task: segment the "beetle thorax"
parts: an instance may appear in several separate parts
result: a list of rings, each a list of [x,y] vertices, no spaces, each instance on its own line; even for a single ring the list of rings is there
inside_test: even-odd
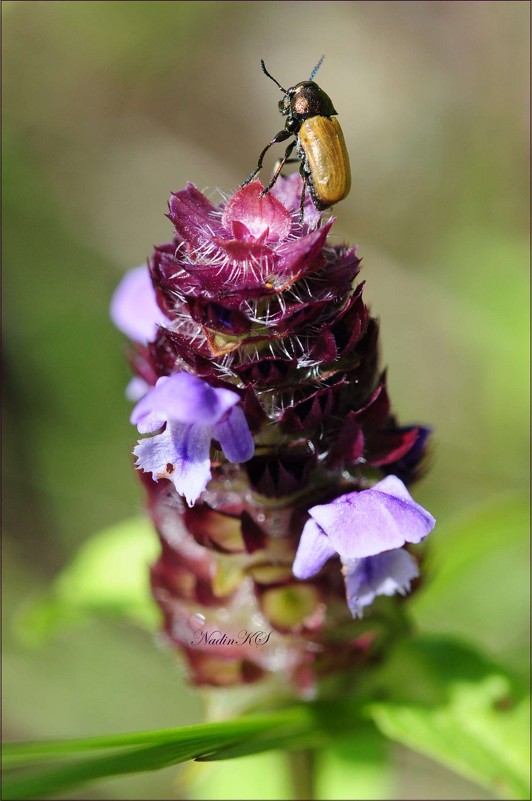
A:
[[[306,93],[300,92],[295,95],[292,102],[292,108],[294,113],[299,116],[305,116],[309,114],[311,104],[308,97],[307,97]]]
[[[327,94],[313,81],[304,81],[288,89],[287,95],[291,97],[291,110],[294,117],[300,120],[315,116],[331,116],[337,113],[333,106],[331,101]]]

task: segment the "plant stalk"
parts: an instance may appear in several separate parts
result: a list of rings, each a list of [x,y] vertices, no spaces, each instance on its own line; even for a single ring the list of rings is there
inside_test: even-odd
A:
[[[292,788],[292,797],[294,801],[313,801],[315,798],[315,770],[316,766],[315,755],[316,751],[309,749],[303,749],[305,750],[291,751],[287,753],[289,765],[290,776]]]

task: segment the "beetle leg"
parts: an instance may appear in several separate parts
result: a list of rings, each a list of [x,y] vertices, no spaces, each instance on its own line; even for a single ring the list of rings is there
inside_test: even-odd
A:
[[[260,154],[256,168],[252,172],[248,177],[240,186],[243,187],[250,183],[257,174],[262,168],[264,156],[270,147],[275,144],[283,141],[294,134],[284,129],[273,138]]]
[[[274,166],[274,170],[277,170],[278,167],[281,162],[283,162],[283,165],[299,163],[300,160],[297,156],[296,158],[280,159],[282,158],[278,159]]]
[[[259,196],[262,197],[271,189],[279,176],[283,167],[287,161],[293,150],[296,144],[295,139],[286,149],[284,157],[280,161],[267,187],[263,189]]]
[[[303,181],[302,192],[301,191],[300,208],[299,221],[300,225],[303,225],[304,221],[304,211],[305,197],[306,183],[304,179]]]

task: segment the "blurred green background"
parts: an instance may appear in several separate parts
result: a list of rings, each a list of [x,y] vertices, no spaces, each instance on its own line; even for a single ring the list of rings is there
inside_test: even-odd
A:
[[[387,364],[391,397],[401,422],[429,422],[435,430],[432,469],[415,495],[440,521],[433,537],[433,586],[412,603],[422,629],[463,635],[518,672],[524,670],[528,654],[526,498],[528,483],[529,2],[104,2],[3,2],[4,307],[4,737],[30,739],[170,726],[202,720],[202,699],[184,684],[181,666],[146,633],[125,621],[98,617],[34,649],[15,634],[21,609],[44,590],[90,534],[142,511],[142,495],[129,459],[134,437],[123,389],[128,379],[124,339],[107,320],[110,295],[126,269],[144,262],[154,244],[170,238],[165,200],[189,180],[208,192],[233,191],[255,165],[259,151],[284,124],[276,109],[280,94],[260,72],[260,57],[284,86],[306,79],[322,52],[327,56],[317,79],[337,107],[352,161],[352,195],[336,208],[335,240],[360,244],[367,298],[382,324],[382,364]],[[70,798],[129,799],[182,797],[184,779],[197,772],[196,798],[274,797],[275,756],[103,782]],[[396,748],[386,791],[391,798],[491,798],[489,794],[406,750]],[[346,778],[328,797],[356,797]],[[453,591],[439,591],[438,580],[450,574]],[[253,795],[255,776],[262,775],[259,795]],[[266,163],[265,177],[279,152]]]

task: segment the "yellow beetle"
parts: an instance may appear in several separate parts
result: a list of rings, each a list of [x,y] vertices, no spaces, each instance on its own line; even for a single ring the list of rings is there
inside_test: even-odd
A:
[[[294,136],[295,140],[288,145],[268,185],[260,195],[265,194],[271,189],[296,146],[296,153],[301,163],[300,172],[304,180],[301,202],[301,220],[303,216],[305,185],[308,189],[317,210],[323,210],[337,203],[348,195],[351,183],[349,159],[341,127],[334,117],[337,113],[328,95],[312,80],[323,60],[323,55],[308,79],[285,90],[267,70],[262,59],[261,64],[263,72],[284,92],[284,97],[279,103],[279,111],[287,117],[285,128],[275,136],[260,154],[256,168],[241,186],[248,184],[261,169],[266,152],[272,145]]]

